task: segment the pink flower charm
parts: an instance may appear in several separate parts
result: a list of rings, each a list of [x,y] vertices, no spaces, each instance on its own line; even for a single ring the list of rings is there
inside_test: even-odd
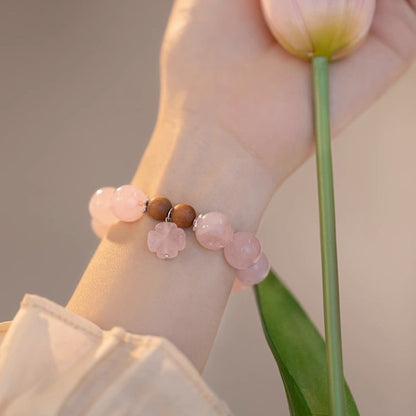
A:
[[[150,251],[156,253],[158,257],[164,259],[173,258],[177,256],[178,252],[184,249],[186,245],[186,236],[184,231],[182,228],[178,228],[176,224],[172,222],[159,222],[156,226],[154,230],[152,230],[148,233],[147,244]]]

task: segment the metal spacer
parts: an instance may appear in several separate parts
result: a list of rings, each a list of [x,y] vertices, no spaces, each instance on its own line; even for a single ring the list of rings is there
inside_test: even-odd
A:
[[[203,214],[198,214],[200,215],[197,215],[193,222],[193,231],[195,231],[199,219],[202,218]]]
[[[145,202],[144,200],[144,205],[142,209],[142,211],[144,214],[147,210],[150,199],[149,195],[147,195],[146,198]]]
[[[165,219],[165,222],[172,222],[171,215],[171,213],[174,207],[170,208]]]

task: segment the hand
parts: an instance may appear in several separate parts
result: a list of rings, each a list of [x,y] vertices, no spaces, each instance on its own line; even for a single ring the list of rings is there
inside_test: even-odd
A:
[[[263,20],[258,0],[176,0],[161,51],[161,87],[160,110],[153,135],[132,182],[136,184],[151,196],[165,195],[174,203],[190,203],[199,213],[217,209],[228,215],[236,230],[255,230],[261,215],[276,187],[312,153],[314,144],[311,99],[311,65],[289,55],[275,42]],[[186,249],[171,264],[158,260],[145,246],[147,233],[156,223],[146,215],[139,223],[117,223],[97,249],[67,307],[104,328],[121,326],[132,332],[166,337],[184,352],[200,371],[205,364],[231,289],[234,272],[224,261],[221,251],[211,252],[198,246],[189,229]],[[403,0],[378,0],[376,16],[370,37],[365,45],[350,57],[331,65],[332,100],[331,105],[333,130],[338,131],[355,115],[376,99],[411,62],[416,52],[416,19],[415,6]]]
[[[178,114],[186,120],[197,119],[204,123],[215,125],[218,129],[232,137],[235,148],[230,147],[228,157],[223,159],[231,161],[238,147],[250,154],[256,164],[267,170],[275,186],[279,184],[308,158],[314,150],[311,68],[311,64],[288,54],[276,41],[267,27],[262,14],[259,0],[177,0],[174,5],[162,45],[161,58],[162,89],[160,119],[168,119]],[[377,99],[410,65],[416,54],[416,0],[378,0],[374,20],[368,38],[361,48],[345,59],[331,63],[330,70],[331,95],[330,99],[331,123],[334,135],[340,131],[345,125]],[[220,149],[223,138],[212,134],[209,138],[209,146]],[[190,137],[189,141],[196,141],[195,137]]]

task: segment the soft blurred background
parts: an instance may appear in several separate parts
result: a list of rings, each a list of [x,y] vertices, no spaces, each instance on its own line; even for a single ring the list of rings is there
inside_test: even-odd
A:
[[[1,284],[0,321],[12,318],[24,293],[36,293],[65,305],[98,243],[89,226],[87,204],[92,191],[104,185],[119,185],[130,180],[153,129],[156,118],[159,92],[158,69],[159,48],[172,1],[46,0],[0,0],[0,141],[1,230],[0,239]],[[370,109],[353,122],[333,144],[334,155],[345,368],[346,375],[363,415],[415,415],[416,327],[416,187],[416,64],[406,75]],[[232,295],[204,376],[214,391],[227,402],[236,415],[288,415],[284,391],[273,358],[264,340],[252,292]],[[314,159],[311,159],[282,186],[268,208],[259,235],[274,266],[297,296],[322,331],[322,319],[318,217]]]

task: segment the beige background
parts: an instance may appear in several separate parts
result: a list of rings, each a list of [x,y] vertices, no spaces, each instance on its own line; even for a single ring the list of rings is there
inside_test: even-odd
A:
[[[89,228],[87,202],[92,192],[102,185],[118,185],[130,180],[154,126],[158,102],[158,61],[159,47],[172,1],[0,0],[0,141],[1,230],[0,239],[1,282],[0,321],[13,316],[24,293],[36,293],[65,304],[98,244]],[[346,374],[363,415],[416,415],[416,405],[414,376],[416,368],[415,296],[416,282],[416,187],[416,68],[415,64],[404,78],[369,110],[353,123],[334,143],[334,156]],[[247,292],[231,297],[205,376],[212,388],[227,401],[236,415],[288,415],[282,384],[262,334],[252,293]],[[297,295],[318,325],[322,328],[318,219],[314,160],[310,159],[279,191],[268,209],[260,230],[260,237],[274,266]]]

